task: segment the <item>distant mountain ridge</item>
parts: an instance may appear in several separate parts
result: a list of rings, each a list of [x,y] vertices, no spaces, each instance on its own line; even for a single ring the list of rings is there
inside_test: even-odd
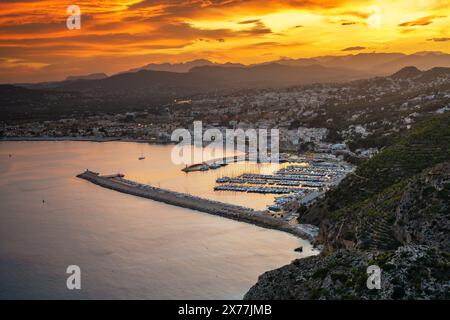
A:
[[[333,56],[322,56],[311,58],[289,59],[282,59],[276,62],[278,63],[288,65],[298,65],[303,66],[313,64],[318,64],[327,67],[337,67],[354,69],[359,70],[372,70],[375,66],[396,60],[406,56],[401,53],[360,53],[355,55]],[[397,68],[396,71],[401,68]]]
[[[224,64],[216,63],[210,61],[205,59],[199,59],[180,63],[170,64],[172,63],[159,63],[161,64],[154,63],[148,64],[142,67],[130,69],[131,70],[121,73],[131,72],[135,72],[143,70],[152,71],[164,71],[171,72],[184,73],[189,72],[192,68],[206,66],[211,66],[234,67],[244,67],[244,65],[239,63],[232,63],[228,62]]]
[[[318,65],[329,68],[344,68],[366,73],[371,76],[385,76],[393,73],[407,66],[414,66],[422,70],[427,70],[436,67],[450,67],[450,54],[439,52],[425,51],[412,54],[394,53],[362,53],[338,56],[321,56],[309,58],[302,58],[296,59],[286,58],[262,63],[247,65],[227,62],[223,64],[210,61],[206,59],[200,59],[179,63],[154,63],[148,64],[142,67],[132,69],[125,72],[134,72],[142,70],[163,71],[185,73],[195,68],[208,66],[221,67],[243,67],[251,68],[256,66],[276,64],[288,66],[302,67],[314,65]]]
[[[121,73],[107,78],[96,80],[78,80],[47,84],[26,85],[28,88],[39,89],[50,89],[60,91],[91,92],[102,95],[110,95],[131,94],[143,96],[186,95],[208,92],[225,89],[253,88],[264,87],[278,87],[311,84],[349,81],[368,77],[368,75],[361,72],[343,68],[329,68],[318,65],[302,66],[289,66],[273,63],[274,64],[259,65],[248,67],[201,66],[192,68],[189,72],[182,73],[163,71],[142,70],[135,72]]]
[[[413,78],[420,81],[427,81],[434,78],[444,76],[450,77],[450,68],[446,67],[434,67],[426,71],[422,71],[417,68],[413,66],[409,66],[403,68],[390,76],[392,78],[401,79],[408,79]]]
[[[175,88],[177,83],[171,84],[168,78],[172,77],[178,81],[184,78],[187,82],[191,80],[198,84],[206,79],[197,79],[196,76],[206,76],[214,78],[210,85],[223,85],[230,86],[225,82],[232,81],[256,85],[282,86],[287,85],[338,82],[368,78],[379,76],[389,76],[405,67],[413,66],[421,70],[427,70],[437,67],[450,68],[450,54],[439,52],[418,52],[408,55],[401,53],[361,53],[353,55],[335,56],[325,56],[309,58],[292,59],[286,58],[274,61],[249,65],[228,62],[223,64],[204,59],[200,59],[181,63],[153,63],[137,68],[115,74],[109,77],[103,73],[98,73],[76,76],[69,76],[63,81],[56,81],[37,83],[24,83],[15,85],[37,89],[51,89],[66,88],[72,86],[81,90],[83,86],[89,87],[91,83],[80,84],[79,81],[96,81],[110,79],[105,83],[115,82],[118,76],[126,74],[135,74],[137,78],[142,77],[141,71],[150,72],[164,72],[168,74],[157,74],[145,76],[156,81],[160,75],[163,83]],[[186,83],[186,87],[194,87]],[[173,74],[183,74],[177,77]],[[219,80],[219,75],[225,78]]]
[[[366,75],[354,70],[343,68],[334,68],[324,67],[320,65],[294,66],[289,66],[277,63],[270,64],[258,65],[247,67],[226,68],[217,66],[210,66],[196,67],[191,69],[189,73],[224,80],[222,81],[245,84],[243,83],[251,84],[252,83],[256,85],[261,84],[273,85],[277,84],[281,85],[286,84],[308,84],[318,82],[340,82],[346,80],[351,80],[360,78]]]
[[[271,88],[322,83],[337,83],[362,79],[371,77],[369,72],[341,67],[326,67],[319,65],[294,66],[277,63],[250,66],[244,66],[226,67],[213,65],[192,67],[189,72],[180,73],[176,72],[144,70],[118,74],[105,78],[90,80],[82,79],[58,82],[22,85],[25,87],[33,89],[78,92],[86,92],[105,97],[120,96],[162,98],[175,98],[181,96],[188,96],[229,89],[262,88]],[[434,68],[423,72],[414,67],[410,67],[405,70],[401,70],[391,76],[399,76],[414,75],[431,76],[450,73],[450,68]]]
[[[93,74],[74,76],[70,76],[66,77],[65,81],[84,80],[94,80],[103,79],[108,77],[108,75],[104,73],[91,73]]]
[[[410,66],[403,68],[397,72],[390,76],[393,78],[409,78],[418,76],[422,74],[422,71],[421,71],[417,68],[413,66]]]
[[[419,69],[426,70],[436,67],[450,67],[450,54],[439,52],[419,52],[409,55],[401,53],[360,53],[355,55],[337,56],[328,56],[316,57],[308,59],[303,58],[299,59],[284,59],[277,61],[277,63],[294,66],[304,66],[310,64],[318,64],[327,67],[336,67],[347,68],[362,71],[369,73],[373,76],[391,74],[407,66],[414,66]]]

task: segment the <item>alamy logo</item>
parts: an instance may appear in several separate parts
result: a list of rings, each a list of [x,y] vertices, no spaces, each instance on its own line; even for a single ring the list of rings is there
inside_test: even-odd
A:
[[[81,288],[81,270],[79,266],[75,265],[69,265],[67,268],[66,272],[67,274],[71,274],[67,279],[66,284],[68,289],[71,290],[80,290]]]
[[[66,21],[66,25],[69,30],[72,30],[77,29],[77,30],[81,29],[81,11],[79,6],[75,5],[71,5],[67,8],[66,13],[69,15]]]
[[[367,268],[367,274],[369,275],[366,283],[369,290],[371,290],[375,289],[380,290],[381,288],[381,270],[379,266],[375,265],[372,265]]]

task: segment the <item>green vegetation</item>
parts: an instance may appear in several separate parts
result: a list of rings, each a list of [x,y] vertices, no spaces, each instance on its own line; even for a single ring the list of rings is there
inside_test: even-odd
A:
[[[313,273],[312,278],[315,279],[322,279],[326,277],[329,271],[328,269],[319,269]]]
[[[324,215],[338,220],[345,213],[339,210],[345,208],[348,212],[361,207],[364,200],[372,199],[378,194],[390,187],[407,179],[436,164],[450,160],[450,114],[446,113],[425,120],[415,126],[407,136],[401,139],[396,143],[384,149],[372,158],[360,164],[355,172],[341,182],[338,188],[329,191],[325,199],[317,203],[300,216],[313,218],[313,216],[318,214],[318,207],[325,205],[325,210],[320,210]],[[442,193],[441,197],[446,197],[446,193]],[[313,223],[318,221],[310,221]]]
[[[300,220],[304,223],[315,223],[322,228],[320,240],[326,249],[320,255],[294,263],[295,267],[283,267],[296,275],[303,274],[304,282],[284,282],[280,284],[277,277],[271,279],[273,287],[280,292],[296,292],[296,298],[328,299],[449,299],[448,280],[450,276],[449,206],[450,172],[450,113],[432,117],[414,127],[407,136],[401,138],[371,159],[364,162],[335,189],[328,192],[324,198],[305,208],[299,208]],[[382,269],[384,282],[380,290],[368,290],[366,283],[368,278],[367,269],[368,265],[377,265]]]
[[[383,252],[377,256],[372,260],[370,260],[368,264],[371,265],[376,265],[383,269],[386,267],[386,264],[390,258],[394,255],[394,251],[387,251]]]
[[[313,288],[311,291],[310,299],[315,300],[320,298],[325,295],[327,291],[323,288]]]
[[[302,205],[297,209],[297,213],[299,213],[301,215],[307,212],[307,207],[303,205]]]
[[[330,193],[330,203],[333,203],[333,198],[348,198],[343,194],[348,193],[351,197],[350,202],[366,199],[372,195],[381,191],[405,178],[410,177],[433,165],[450,159],[450,114],[443,114],[420,123],[409,135],[398,143],[385,149],[368,161],[361,164],[357,169],[354,175],[347,179],[346,184]],[[348,201],[335,201],[341,205],[348,205]]]

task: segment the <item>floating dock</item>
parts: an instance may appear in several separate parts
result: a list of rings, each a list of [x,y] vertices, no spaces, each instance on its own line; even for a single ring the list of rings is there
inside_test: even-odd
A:
[[[76,177],[83,179],[100,186],[120,192],[153,200],[181,207],[199,211],[253,224],[263,227],[287,232],[302,238],[308,239],[312,239],[314,236],[306,232],[300,227],[301,225],[290,224],[286,221],[272,216],[266,211],[256,211],[250,208],[219,202],[169,190],[163,189],[129,180],[125,179],[123,174],[109,175],[103,176],[98,173],[87,170]]]

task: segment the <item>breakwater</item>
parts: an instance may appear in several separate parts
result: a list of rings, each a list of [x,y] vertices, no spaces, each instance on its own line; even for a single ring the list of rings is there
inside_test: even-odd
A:
[[[111,175],[103,176],[98,173],[87,170],[76,177],[83,179],[100,186],[120,192],[153,200],[181,207],[199,211],[253,224],[263,227],[287,232],[302,238],[311,239],[315,236],[315,232],[309,232],[303,225],[291,224],[287,221],[282,219],[273,217],[265,211],[256,211],[250,208],[197,197],[189,194],[181,193],[152,186],[143,184],[125,179],[123,175]]]

